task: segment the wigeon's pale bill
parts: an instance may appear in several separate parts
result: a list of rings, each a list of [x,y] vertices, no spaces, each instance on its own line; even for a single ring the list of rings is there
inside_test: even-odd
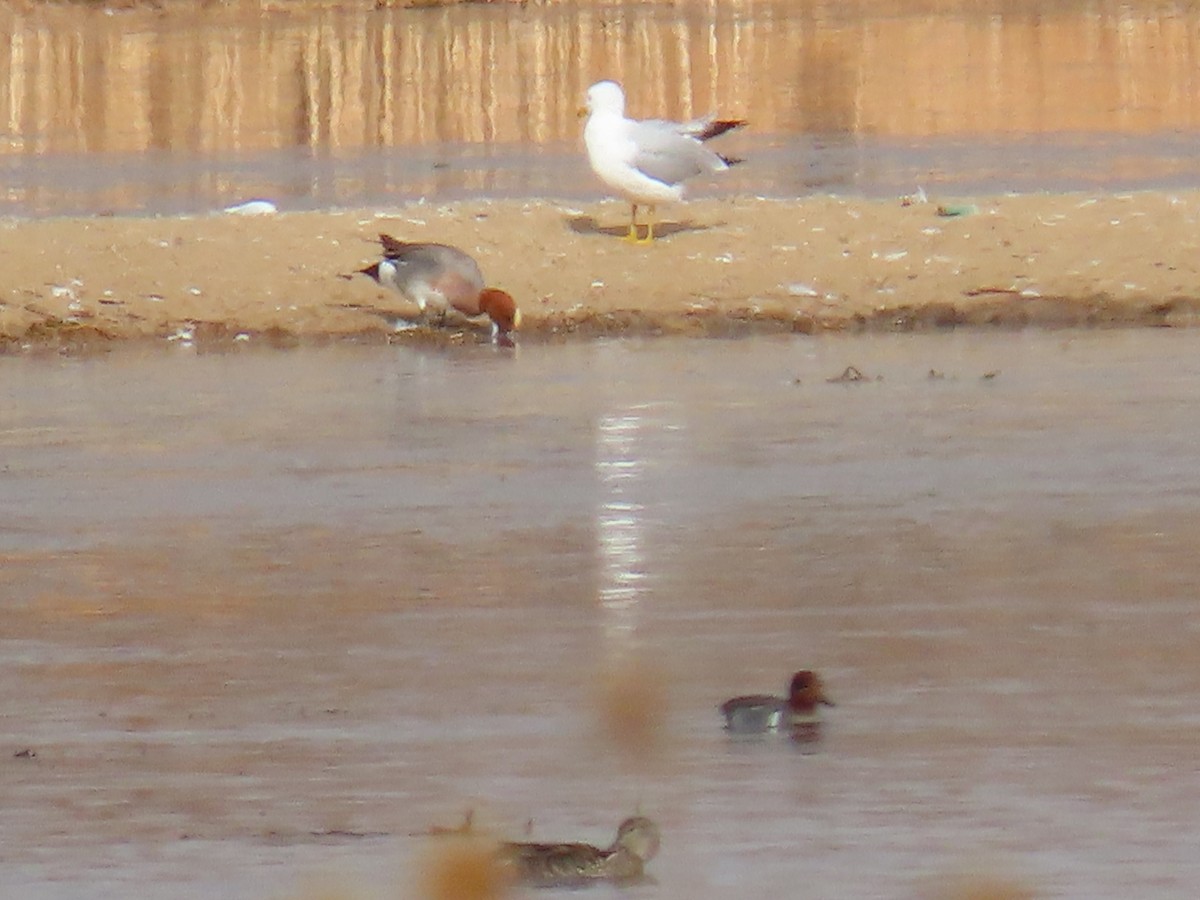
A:
[[[456,247],[435,243],[404,242],[382,233],[379,237],[384,256],[382,260],[358,271],[371,277],[380,284],[394,289],[420,309],[423,319],[434,315],[443,322],[450,310],[471,318],[486,314],[492,322],[494,340],[511,339],[511,333],[520,327],[521,315],[513,298],[506,291],[487,287],[477,262],[469,255]]]
[[[720,172],[741,161],[720,155],[705,147],[703,142],[746,124],[743,120],[707,118],[682,123],[660,120],[634,120],[625,117],[625,96],[620,85],[612,81],[601,81],[588,88],[586,108],[589,116],[583,133],[591,168],[603,182],[632,203],[628,240],[644,243],[652,242],[657,204],[681,201],[684,197],[684,180],[705,172]],[[647,232],[644,240],[639,240],[637,224],[638,206],[648,206]]]
[[[754,733],[799,728],[819,722],[818,705],[835,706],[825,694],[820,678],[814,671],[802,670],[795,673],[790,684],[789,695],[785,698],[767,695],[751,695],[732,698],[719,706],[728,730],[737,733]]]
[[[510,869],[515,880],[534,886],[561,886],[601,880],[620,882],[635,881],[643,877],[645,864],[657,854],[660,843],[659,831],[654,822],[644,816],[627,818],[620,825],[614,842],[606,849],[583,843],[506,843],[501,845],[498,858],[501,865]]]

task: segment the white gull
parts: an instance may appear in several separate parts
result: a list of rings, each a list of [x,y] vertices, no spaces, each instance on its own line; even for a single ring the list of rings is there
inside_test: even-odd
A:
[[[713,116],[682,123],[660,120],[634,120],[625,117],[625,96],[620,85],[612,81],[601,81],[591,86],[587,93],[587,120],[584,137],[591,167],[603,182],[630,201],[632,208],[628,240],[646,243],[652,242],[656,207],[659,203],[678,202],[684,198],[684,180],[705,172],[720,172],[741,161],[717,154],[704,146],[703,142],[746,124],[743,120],[718,119]],[[637,209],[643,205],[649,208],[646,239],[638,239]]]

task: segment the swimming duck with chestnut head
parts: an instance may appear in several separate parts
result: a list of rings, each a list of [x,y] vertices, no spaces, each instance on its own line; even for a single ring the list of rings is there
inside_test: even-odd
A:
[[[749,695],[732,698],[721,705],[720,710],[726,721],[726,729],[731,732],[748,734],[800,728],[817,724],[819,720],[818,705],[832,706],[836,705],[826,696],[819,676],[811,670],[802,670],[793,674],[787,698],[768,695]]]
[[[511,869],[514,879],[522,883],[535,886],[561,886],[603,880],[622,882],[636,881],[644,876],[645,863],[654,857],[659,849],[660,839],[657,826],[648,818],[639,816],[628,818],[620,824],[615,840],[607,849],[583,843],[503,843],[499,851],[499,860],[502,866]]]

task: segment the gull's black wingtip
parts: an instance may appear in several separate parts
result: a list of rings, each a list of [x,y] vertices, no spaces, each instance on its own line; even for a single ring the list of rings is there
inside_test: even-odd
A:
[[[746,126],[748,124],[747,120],[722,119],[717,119],[707,123],[705,127],[697,136],[699,140],[704,141],[712,139],[732,130]]]

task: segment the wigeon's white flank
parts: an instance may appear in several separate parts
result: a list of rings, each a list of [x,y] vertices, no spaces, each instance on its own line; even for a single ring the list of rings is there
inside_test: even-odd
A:
[[[511,871],[515,880],[534,886],[565,886],[600,880],[623,882],[635,881],[643,876],[645,863],[656,855],[660,844],[659,830],[652,820],[637,815],[622,822],[612,845],[602,848],[582,843],[506,843],[501,845],[498,857],[500,864]]]
[[[601,81],[588,88],[586,106],[588,114],[584,137],[591,168],[603,182],[631,203],[631,220],[627,240],[645,243],[652,242],[656,208],[659,203],[678,202],[684,198],[684,180],[705,172],[720,172],[741,161],[715,153],[704,146],[703,142],[746,124],[743,120],[707,118],[682,123],[660,120],[634,120],[625,117],[625,96],[620,85],[612,81]],[[646,239],[638,240],[637,209],[644,204],[649,210]]]
[[[833,702],[826,696],[819,676],[811,670],[801,670],[794,674],[790,683],[789,696],[785,698],[767,695],[751,695],[732,698],[721,705],[720,710],[725,718],[727,730],[737,733],[754,733],[801,728],[817,724],[819,720],[818,705],[835,706]]]
[[[521,313],[512,297],[506,291],[487,287],[477,262],[469,255],[456,247],[435,243],[404,242],[382,233],[379,237],[385,258],[358,271],[383,285],[394,289],[420,309],[423,318],[435,317],[443,322],[450,310],[471,318],[486,314],[492,322],[494,340],[511,342],[511,333],[520,327]]]

